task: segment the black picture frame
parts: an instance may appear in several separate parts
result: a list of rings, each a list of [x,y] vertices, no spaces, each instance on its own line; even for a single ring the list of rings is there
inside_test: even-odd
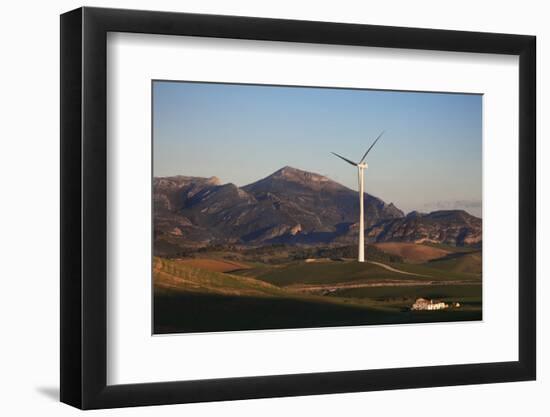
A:
[[[79,408],[88,409],[276,397],[533,380],[536,376],[536,93],[536,38],[532,36],[334,23],[227,16],[95,8],[84,7],[61,15],[61,358],[61,401]],[[519,361],[504,362],[282,375],[119,385],[107,386],[107,303],[106,267],[107,219],[107,180],[106,41],[108,32],[122,32],[345,45],[517,55],[519,62]]]

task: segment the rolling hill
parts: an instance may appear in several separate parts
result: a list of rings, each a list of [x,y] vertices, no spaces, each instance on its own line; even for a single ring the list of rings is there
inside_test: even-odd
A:
[[[190,332],[340,326],[376,324],[417,323],[435,321],[481,320],[480,302],[481,298],[480,283],[458,284],[439,282],[435,285],[428,285],[412,277],[404,277],[411,283],[404,286],[396,286],[389,282],[385,285],[369,285],[369,280],[394,277],[399,275],[372,264],[361,265],[356,262],[331,262],[324,264],[299,262],[280,268],[276,266],[267,266],[263,269],[241,270],[242,274],[224,273],[204,268],[219,268],[218,263],[207,263],[202,259],[201,268],[173,260],[154,258],[154,334]],[[446,300],[470,303],[470,307],[434,312],[413,312],[408,308],[415,298],[427,294]],[[362,285],[346,285],[350,279]],[[315,283],[322,285],[315,289]],[[257,276],[245,276],[252,273]]]
[[[401,257],[405,261],[413,263],[421,263],[446,256],[451,252],[442,248],[407,242],[383,242],[374,244],[375,247],[383,252]]]

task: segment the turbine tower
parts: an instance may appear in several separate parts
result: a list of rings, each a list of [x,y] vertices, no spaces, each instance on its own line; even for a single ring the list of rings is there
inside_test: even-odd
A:
[[[367,163],[365,162],[365,158],[376,143],[384,133],[383,131],[375,140],[372,144],[367,150],[361,159],[358,163],[352,161],[334,152],[331,153],[340,158],[351,165],[356,166],[358,170],[358,176],[359,196],[360,208],[359,231],[358,254],[358,262],[365,262],[364,253],[364,182],[364,172],[368,167]]]

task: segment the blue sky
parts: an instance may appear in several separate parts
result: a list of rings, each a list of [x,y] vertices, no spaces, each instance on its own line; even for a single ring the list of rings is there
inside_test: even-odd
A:
[[[333,151],[353,160],[358,160],[382,130],[386,132],[367,157],[366,191],[396,205],[406,212],[413,210],[426,211],[461,208],[481,217],[482,111],[482,95],[317,88],[153,81],[153,119],[154,176],[184,175],[208,177],[217,175],[223,183],[231,182],[241,186],[265,177],[285,165],[322,174],[353,189],[357,189],[357,170],[329,153]]]

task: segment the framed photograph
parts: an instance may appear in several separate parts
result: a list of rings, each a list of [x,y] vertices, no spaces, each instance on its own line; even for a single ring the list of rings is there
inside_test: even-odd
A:
[[[530,36],[242,17],[92,8],[81,8],[61,15],[61,401],[85,409],[534,380],[536,375],[535,37]]]

